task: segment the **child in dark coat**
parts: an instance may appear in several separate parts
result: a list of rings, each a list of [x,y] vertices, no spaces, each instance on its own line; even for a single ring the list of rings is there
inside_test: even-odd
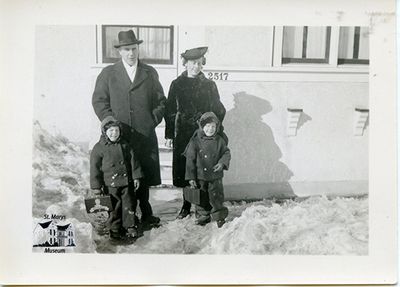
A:
[[[193,188],[199,187],[200,191],[204,193],[208,196],[208,203],[196,206],[196,214],[198,218],[195,223],[199,225],[204,225],[213,220],[217,221],[218,227],[222,227],[228,214],[228,209],[223,206],[224,197],[222,180],[223,176],[223,169],[228,170],[231,157],[230,151],[225,141],[218,133],[220,123],[214,112],[206,112],[201,117],[199,121],[199,128],[194,134],[188,144],[184,153],[186,157],[186,169],[185,178]]]
[[[111,117],[106,117],[102,122],[101,126],[102,134],[100,140],[94,146],[90,156],[90,187],[96,195],[103,193],[110,194],[113,210],[110,215],[110,240],[115,241],[135,238],[138,236],[136,211],[137,201],[135,191],[139,188],[140,180],[143,176],[141,168],[129,144],[122,138],[120,123]]]

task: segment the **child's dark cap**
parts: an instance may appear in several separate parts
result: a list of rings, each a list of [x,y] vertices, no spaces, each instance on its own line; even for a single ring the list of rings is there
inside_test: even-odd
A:
[[[105,117],[101,123],[101,129],[104,134],[110,127],[117,126],[121,131],[121,127],[120,122],[113,117],[111,116],[107,116],[106,119]]]
[[[203,114],[200,119],[199,122],[200,127],[202,128],[208,123],[214,122],[218,127],[219,123],[219,120],[216,115],[212,112],[207,112]]]

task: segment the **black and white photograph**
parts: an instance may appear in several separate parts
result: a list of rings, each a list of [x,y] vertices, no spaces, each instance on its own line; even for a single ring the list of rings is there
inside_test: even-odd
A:
[[[53,209],[75,223],[77,247],[72,252],[207,254],[368,255],[369,231],[368,227],[369,49],[369,28],[361,26],[232,26],[132,25],[53,26],[37,26],[35,52],[38,65],[35,71],[33,177],[33,220],[39,221]],[[114,208],[107,219],[108,230],[100,236],[88,217],[83,204],[85,198],[103,194],[110,196]],[[72,60],[60,66],[56,60],[63,57]],[[196,201],[195,193],[204,198]]]
[[[68,256],[81,256],[94,264],[81,269],[80,278],[93,278],[96,263],[123,260],[110,269],[118,269],[117,283],[153,284],[160,283],[248,283],[303,283],[375,283],[394,280],[395,257],[379,250],[385,245],[396,254],[394,225],[396,184],[395,127],[395,64],[383,65],[394,60],[393,27],[396,20],[390,0],[378,4],[371,0],[371,9],[346,14],[345,10],[316,9],[311,15],[319,20],[308,21],[303,8],[299,8],[300,22],[284,16],[268,19],[246,17],[247,21],[220,20],[212,21],[218,12],[234,17],[241,13],[232,9],[190,10],[201,5],[172,3],[160,19],[148,14],[149,7],[138,17],[98,17],[92,15],[99,7],[86,5],[88,18],[84,22],[52,21],[58,12],[53,6],[45,15],[50,21],[36,21],[30,28],[31,63],[14,69],[24,70],[28,65],[32,76],[29,80],[30,93],[18,101],[28,103],[24,123],[30,130],[22,154],[30,188],[20,193],[32,199],[24,208],[24,254],[51,264]],[[196,260],[200,272],[209,268],[215,281],[203,278],[200,273],[193,277],[180,278],[180,273],[192,274]],[[374,267],[374,262],[388,262],[360,281],[360,272]],[[150,263],[167,268],[151,279]],[[303,265],[291,280],[287,271],[297,265]],[[236,271],[252,262],[255,266],[249,273]],[[308,272],[302,261],[321,268]],[[205,20],[188,21],[190,13]],[[10,114],[7,121],[18,121],[18,114]],[[7,188],[18,193],[18,181]],[[389,239],[386,243],[381,241],[379,230]],[[50,3],[43,1],[43,7],[32,5],[40,11]],[[340,270],[324,278],[331,268]],[[286,16],[297,14],[292,6]],[[123,271],[140,265],[133,273]],[[47,284],[57,282],[50,274]],[[76,270],[81,263],[68,266]],[[97,274],[108,270],[103,265]],[[352,14],[361,20],[353,22]],[[210,11],[210,17],[200,11]]]

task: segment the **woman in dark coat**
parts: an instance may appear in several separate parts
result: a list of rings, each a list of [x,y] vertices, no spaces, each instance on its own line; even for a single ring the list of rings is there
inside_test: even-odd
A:
[[[208,47],[201,47],[188,50],[181,54],[186,70],[175,80],[171,84],[166,105],[166,111],[165,115],[166,125],[165,136],[167,146],[173,146],[173,185],[179,187],[184,187],[189,184],[185,179],[185,174],[186,158],[182,155],[191,137],[198,127],[198,121],[204,112],[213,112],[222,123],[226,110],[221,102],[216,84],[205,77],[201,70],[205,63],[205,59],[204,55],[207,51]],[[185,217],[190,214],[191,203],[184,199],[182,208],[177,218],[180,219]]]

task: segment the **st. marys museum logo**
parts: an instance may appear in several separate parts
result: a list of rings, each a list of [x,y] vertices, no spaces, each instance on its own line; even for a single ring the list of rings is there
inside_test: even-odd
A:
[[[37,223],[33,231],[33,246],[35,250],[40,252],[42,249],[44,253],[66,253],[67,248],[75,247],[75,231],[72,224],[66,220],[66,216],[62,215],[52,214],[45,214],[40,222]]]

